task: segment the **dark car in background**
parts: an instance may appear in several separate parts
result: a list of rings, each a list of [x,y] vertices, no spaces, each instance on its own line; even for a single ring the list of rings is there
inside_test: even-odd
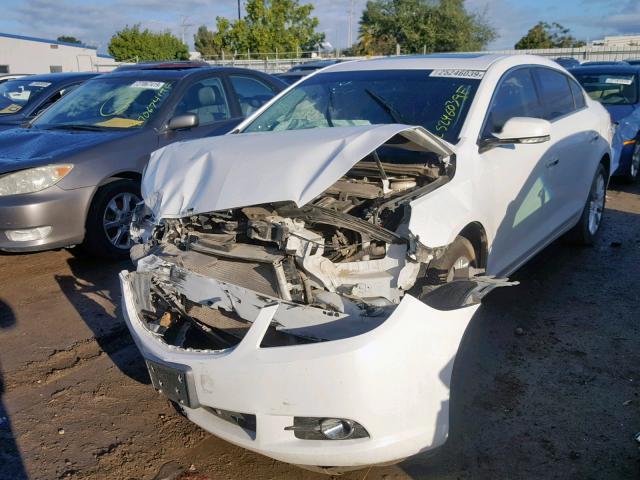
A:
[[[630,182],[637,180],[640,170],[640,93],[639,89],[640,79],[640,65],[634,66],[627,64],[608,64],[604,65],[587,65],[569,70],[583,87],[591,98],[601,103],[609,112],[616,131],[614,138],[614,158],[612,168],[612,175],[619,176]]]
[[[97,73],[80,72],[82,73],[56,73],[39,75],[23,76],[19,78],[14,78],[0,83],[0,130],[10,129],[32,119],[70,91],[89,79],[95,77]]]
[[[554,61],[566,69],[572,68],[580,66],[580,61],[572,57],[561,57],[554,59]]]
[[[340,63],[344,60],[338,59],[333,59],[329,60],[323,60],[308,62],[293,67],[286,72],[275,75],[289,85],[290,85],[305,77],[315,71],[337,63]]]
[[[152,64],[145,67],[109,73],[90,80],[64,97],[40,115],[26,128],[18,128],[0,133],[0,251],[33,251],[81,244],[89,253],[115,258],[127,256],[130,245],[129,226],[134,205],[140,201],[139,184],[142,172],[152,151],[174,142],[227,133],[244,118],[287,86],[274,77],[252,70],[219,67],[164,69]]]

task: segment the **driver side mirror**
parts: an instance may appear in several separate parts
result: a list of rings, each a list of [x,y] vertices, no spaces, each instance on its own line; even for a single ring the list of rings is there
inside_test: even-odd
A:
[[[500,133],[493,133],[491,137],[483,139],[480,144],[480,151],[482,152],[499,145],[522,144],[535,144],[550,141],[551,125],[549,121],[542,119],[526,117],[514,117],[507,120]]]
[[[176,130],[192,128],[199,126],[199,117],[195,114],[184,114],[172,117],[169,121],[167,127],[168,130]]]

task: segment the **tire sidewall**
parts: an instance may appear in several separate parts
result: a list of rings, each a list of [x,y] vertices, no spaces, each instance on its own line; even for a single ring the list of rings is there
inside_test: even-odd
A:
[[[127,179],[122,179],[111,182],[99,188],[94,196],[87,215],[86,224],[85,240],[83,244],[83,249],[92,255],[116,259],[121,259],[128,258],[129,254],[129,250],[120,249],[111,244],[104,230],[103,221],[105,211],[110,201],[117,195],[123,193],[131,193],[140,198],[140,187],[139,182]]]

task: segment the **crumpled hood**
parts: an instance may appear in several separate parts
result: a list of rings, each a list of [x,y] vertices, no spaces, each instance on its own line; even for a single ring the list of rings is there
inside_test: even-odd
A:
[[[0,174],[27,168],[45,165],[55,162],[64,162],[72,155],[89,148],[98,147],[117,138],[131,133],[118,131],[114,132],[67,131],[61,130],[43,130],[32,128],[15,128],[0,132]]]
[[[275,132],[235,134],[171,144],[152,153],[142,181],[142,196],[157,218],[178,218],[195,214],[274,202],[291,201],[301,207],[328,188],[358,162],[396,135],[401,135],[414,144],[411,148],[433,152],[447,158],[453,153],[452,146],[420,127],[392,124],[298,130]]]

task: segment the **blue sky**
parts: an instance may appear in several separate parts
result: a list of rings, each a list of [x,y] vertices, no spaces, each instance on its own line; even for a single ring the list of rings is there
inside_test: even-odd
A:
[[[139,23],[153,30],[171,29],[179,38],[183,32],[180,23],[194,24],[187,28],[185,38],[192,44],[192,36],[198,25],[205,24],[212,28],[218,15],[233,18],[237,15],[236,0],[145,0],[2,0],[3,14],[0,20],[0,32],[52,38],[63,34],[75,36],[90,44],[96,45],[104,52],[112,33],[128,24]],[[493,48],[512,48],[515,42],[532,26],[540,20],[550,22],[557,21],[570,28],[574,35],[585,40],[599,38],[605,35],[640,33],[640,0],[466,0],[467,7],[472,11],[483,12],[497,30],[500,37],[488,47]],[[315,13],[320,19],[320,30],[326,33],[328,40],[335,46],[344,46],[347,42],[349,0],[300,0],[315,4]],[[366,0],[355,0],[356,9],[354,31]]]

